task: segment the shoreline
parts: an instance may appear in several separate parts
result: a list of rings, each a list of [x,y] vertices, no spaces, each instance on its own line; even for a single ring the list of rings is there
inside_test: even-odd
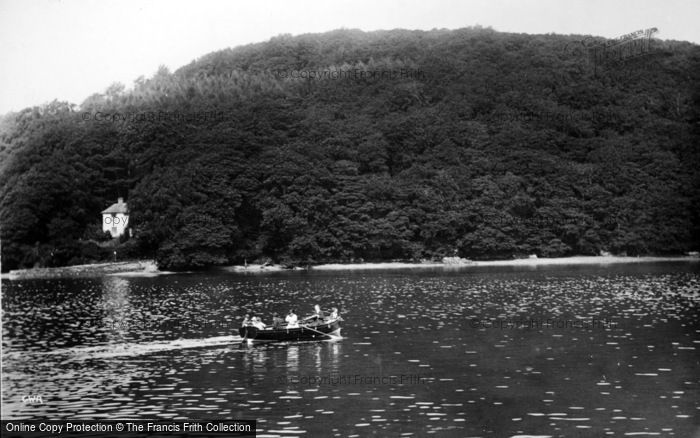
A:
[[[164,271],[159,271],[154,261],[150,260],[131,260],[133,261],[112,262],[67,266],[63,267],[45,268],[36,268],[16,270],[1,274],[1,278],[11,280],[38,279],[67,278],[106,276],[120,275],[121,276],[157,276],[171,273]]]
[[[453,263],[433,262],[421,263],[399,262],[355,263],[334,263],[311,266],[308,270],[313,271],[375,270],[382,269],[424,269],[428,268],[459,269],[493,266],[525,266],[529,267],[559,265],[597,265],[672,262],[700,262],[700,258],[693,256],[683,256],[661,257],[656,256],[636,257],[614,256],[573,256],[557,258],[534,258],[503,260],[475,261],[469,261],[462,263]],[[246,266],[237,265],[222,267],[222,271],[242,273],[256,273],[275,272],[288,270],[279,265],[250,265]],[[303,268],[296,268],[293,270],[306,270]]]
[[[700,262],[700,257],[690,256],[656,257],[657,256],[639,257],[609,256],[573,256],[558,258],[536,258],[482,261],[465,261],[458,263],[428,262],[421,263],[399,262],[353,263],[334,263],[311,266],[308,270],[313,271],[385,270],[398,269],[433,269],[438,268],[450,270],[494,266],[525,266],[530,267],[560,265],[597,265],[672,262]],[[189,273],[183,272],[160,271],[153,260],[144,260],[140,261],[114,262],[51,268],[39,268],[10,271],[2,274],[1,279],[12,280],[107,276],[140,277],[153,277],[163,275]],[[279,265],[248,264],[247,266],[236,265],[213,268],[219,272],[238,273],[251,273],[255,274],[273,272],[306,270],[302,268],[287,269]]]

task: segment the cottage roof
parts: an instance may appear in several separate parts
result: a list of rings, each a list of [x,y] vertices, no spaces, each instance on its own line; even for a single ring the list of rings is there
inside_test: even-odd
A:
[[[102,212],[102,214],[116,214],[121,213],[125,214],[128,213],[128,208],[126,203],[120,198],[118,202],[113,204]]]

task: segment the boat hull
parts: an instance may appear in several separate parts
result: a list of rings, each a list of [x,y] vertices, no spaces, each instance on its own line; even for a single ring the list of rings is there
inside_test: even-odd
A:
[[[340,328],[339,320],[320,324],[311,324],[289,329],[285,328],[281,329],[263,330],[250,326],[240,327],[239,332],[240,336],[245,340],[255,342],[287,342],[328,340],[340,336]]]

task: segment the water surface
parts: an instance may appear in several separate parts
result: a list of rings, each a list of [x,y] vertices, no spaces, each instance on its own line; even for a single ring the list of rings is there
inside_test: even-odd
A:
[[[572,436],[692,436],[698,432],[700,276],[697,263],[662,263],[633,265],[518,268],[480,268],[306,273],[288,272],[251,275],[216,273],[140,278],[109,277],[84,279],[3,281],[3,419],[258,419],[258,436],[510,436],[519,435]],[[235,335],[244,311],[258,312],[269,321],[273,311],[285,312],[294,305],[304,314],[315,303],[339,307],[345,318],[342,341],[248,346]],[[22,396],[40,395],[43,403],[23,403]]]

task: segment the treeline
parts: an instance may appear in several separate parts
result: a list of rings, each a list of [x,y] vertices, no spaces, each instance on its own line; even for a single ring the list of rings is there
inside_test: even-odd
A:
[[[0,120],[0,215],[3,270],[35,266],[55,266],[103,259],[113,254],[99,246],[101,211],[122,195],[129,204],[135,237],[119,247],[120,257],[155,257],[163,269],[186,269],[267,259],[290,265],[333,261],[435,258],[455,254],[474,259],[507,258],[529,254],[552,257],[607,251],[631,255],[680,253],[700,247],[699,113],[700,49],[691,43],[653,41],[650,54],[594,72],[575,36],[506,34],[478,27],[458,30],[365,32],[346,30],[311,35],[275,37],[268,42],[211,53],[171,74],[163,67],[150,79],[138,78],[129,90],[119,83],[77,105],[57,102],[7,115]],[[341,78],[294,79],[302,72],[354,72]]]

